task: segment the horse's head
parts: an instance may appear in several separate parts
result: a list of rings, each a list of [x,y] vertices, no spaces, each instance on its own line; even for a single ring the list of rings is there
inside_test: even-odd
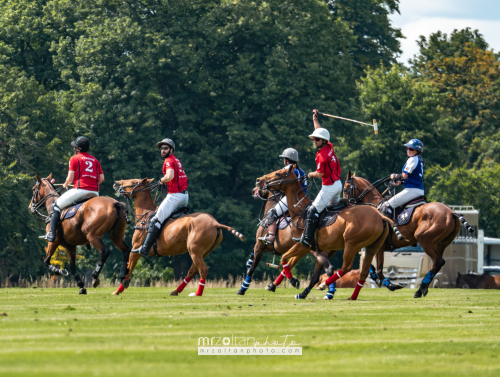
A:
[[[133,196],[138,189],[147,187],[154,179],[142,178],[144,179],[134,179],[115,181],[113,187],[118,194],[126,196]]]
[[[40,205],[44,203],[43,199],[47,197],[50,193],[54,193],[56,191],[52,183],[52,173],[46,178],[41,178],[37,172],[36,175],[36,183],[32,189],[33,194],[29,206],[30,213],[34,213],[40,206]]]
[[[353,198],[354,199],[358,194],[359,196],[360,192],[356,185],[354,181],[355,173],[351,173],[351,170],[349,170],[348,173],[346,180],[344,184],[343,193],[343,197],[349,199]]]
[[[294,171],[297,165],[293,164],[269,174],[268,174],[256,179],[256,186],[254,190],[254,194],[258,191],[262,195],[267,195],[269,190],[281,190],[289,184],[298,181]]]

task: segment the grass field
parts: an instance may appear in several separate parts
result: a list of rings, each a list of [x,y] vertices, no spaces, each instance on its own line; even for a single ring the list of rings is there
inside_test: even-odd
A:
[[[119,297],[111,296],[112,288],[90,289],[88,296],[79,296],[76,289],[0,289],[0,315],[0,339],[0,376],[36,375],[57,376],[258,376],[364,375],[380,376],[500,376],[500,291],[431,289],[427,298],[414,300],[412,291],[404,289],[394,293],[380,289],[363,289],[357,302],[346,301],[352,289],[338,290],[334,301],[322,301],[323,292],[313,291],[308,300],[294,300],[294,289],[279,289],[274,293],[259,289],[250,289],[245,296],[235,296],[235,289],[206,289],[203,297],[187,297],[188,289],[179,297],[170,297],[168,288],[131,288]],[[198,337],[232,336],[254,337],[259,341],[281,340],[281,335],[294,335],[293,339],[303,347],[303,356],[197,356]]]

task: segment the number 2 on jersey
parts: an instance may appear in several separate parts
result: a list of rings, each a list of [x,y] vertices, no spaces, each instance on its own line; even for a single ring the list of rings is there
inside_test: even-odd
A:
[[[93,166],[92,162],[88,161],[85,161],[85,162],[87,166],[88,167],[84,170],[91,173],[93,173],[92,166],[93,168]]]

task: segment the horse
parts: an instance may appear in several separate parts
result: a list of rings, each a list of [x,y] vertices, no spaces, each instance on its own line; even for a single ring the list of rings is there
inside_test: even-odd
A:
[[[462,274],[458,273],[456,284],[456,288],[475,289],[500,289],[500,276],[493,276],[486,274]]]
[[[67,249],[70,257],[70,270],[79,288],[79,294],[87,294],[84,283],[76,270],[76,245],[86,245],[90,248],[89,244],[95,247],[99,252],[101,257],[92,273],[93,280],[93,287],[96,288],[100,284],[99,276],[105,263],[111,252],[103,242],[102,237],[107,233],[112,242],[123,254],[123,259],[119,278],[124,279],[127,272],[127,263],[131,249],[124,241],[125,231],[128,219],[127,210],[123,204],[109,197],[95,197],[83,203],[75,215],[71,218],[60,222],[54,242],[49,242],[46,253],[45,265],[53,275],[69,275],[65,269],[60,269],[50,264],[51,258],[59,245]],[[52,174],[45,178],[41,178],[36,172],[36,183],[33,189],[33,195],[29,208],[32,214],[37,213],[48,220],[48,217],[41,214],[39,210],[44,207],[49,211],[51,205],[60,195],[51,182]],[[46,224],[46,231],[48,232],[50,225]]]
[[[196,273],[200,272],[200,283],[195,296],[201,296],[202,294],[208,270],[204,260],[221,242],[223,238],[221,230],[227,230],[243,242],[244,236],[232,228],[218,223],[216,219],[207,213],[192,213],[176,219],[168,219],[164,225],[155,246],[151,248],[149,255],[164,256],[170,256],[179,255],[188,252],[193,262],[185,279],[170,295],[175,296],[182,292],[185,287]],[[132,251],[130,255],[127,275],[113,295],[120,295],[129,285],[129,280],[136,265],[141,256],[139,252],[140,247],[143,243],[147,233],[146,224],[155,215],[155,205],[150,191],[153,187],[149,185],[154,179],[142,178],[144,179],[132,179],[116,181],[113,187],[121,195],[134,201],[136,225],[132,241]]]
[[[433,260],[433,266],[421,283],[420,288],[414,293],[414,298],[419,298],[427,295],[429,286],[432,280],[445,264],[443,254],[446,247],[450,245],[460,231],[461,221],[468,227],[470,232],[471,227],[467,224],[463,218],[447,206],[438,202],[434,202],[415,207],[411,220],[405,225],[398,225],[399,231],[404,238],[399,240],[394,231],[377,252],[377,274],[380,280],[386,280],[383,274],[384,256],[384,251],[388,249],[396,249],[412,245],[418,242],[425,252]],[[354,202],[369,205],[376,206],[380,204],[383,198],[374,185],[364,178],[358,177],[349,170],[343,189],[343,196]]]
[[[365,259],[367,263],[364,263],[360,274],[360,279],[350,299],[355,301],[368,275],[372,259],[384,242],[389,232],[389,228],[393,221],[380,214],[375,208],[368,206],[349,206],[341,210],[335,222],[328,226],[318,229],[316,246],[321,250],[337,250],[344,249],[343,264],[342,268],[330,277],[327,281],[328,285],[335,283],[340,277],[351,271],[355,256],[360,249],[366,248]],[[294,223],[293,232],[296,237],[300,237],[300,229],[303,225],[305,211],[312,202],[304,193],[293,170],[296,166],[292,165],[256,179],[256,189],[267,189],[283,192],[286,196],[290,214]],[[290,271],[285,270],[286,262],[293,257],[300,257],[308,253],[310,249],[297,242],[291,249],[282,256],[282,264],[289,280],[293,277]],[[303,294],[307,295],[310,290],[309,286]],[[329,264],[323,267],[328,269]]]
[[[282,255],[296,244],[292,239],[293,233],[292,226],[294,226],[293,222],[284,229],[278,230],[275,241],[273,245],[266,245],[257,239],[267,233],[267,229],[263,225],[262,220],[256,233],[256,241],[251,256],[247,263],[247,276],[240,289],[237,294],[243,296],[248,289],[254,273],[261,259],[263,253],[269,252],[273,252],[278,255]],[[253,196],[264,201],[264,205],[263,212],[266,213],[278,203],[281,197],[280,193],[274,193],[268,189],[265,193],[260,189],[254,191]],[[318,279],[323,265],[328,265],[332,274],[333,270],[330,264],[329,260],[333,254],[329,255],[323,252],[310,250],[311,254],[315,257],[316,261],[315,270],[313,274],[312,281]],[[302,259],[303,255],[291,258],[288,264],[291,269]],[[265,289],[274,292],[278,283],[270,283]],[[299,283],[296,278],[291,282],[294,287],[299,288]]]
[[[352,270],[348,273],[340,280],[339,279],[336,285],[336,288],[355,288],[360,275],[360,270],[358,269],[356,270]],[[325,281],[330,277],[326,274],[321,275],[316,287],[317,290],[322,290],[326,289]]]

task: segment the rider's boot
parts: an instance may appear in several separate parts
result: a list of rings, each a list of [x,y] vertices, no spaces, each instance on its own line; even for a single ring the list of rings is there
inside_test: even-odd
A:
[[[148,232],[145,240],[142,245],[140,249],[140,254],[144,257],[148,256],[151,248],[159,236],[161,232],[161,224],[154,216],[148,223]]]
[[[301,238],[292,237],[293,240],[302,244],[307,247],[311,247],[312,240],[318,224],[319,218],[319,214],[316,208],[311,205],[308,210],[306,219],[305,224],[305,229]]]
[[[394,213],[393,215],[394,210],[391,206],[387,205],[385,205],[386,203],[379,208],[380,213],[385,216],[391,219],[394,219]],[[404,240],[404,236],[402,236],[399,230],[396,225],[394,225],[393,230],[395,233],[399,241],[400,240]]]
[[[277,222],[278,217],[275,209],[273,208],[267,213],[266,217],[266,221],[268,225],[268,233],[262,237],[260,237],[257,239],[266,245],[270,245],[274,244],[275,239],[278,225]]]
[[[49,242],[54,242],[54,241],[56,237],[56,233],[60,218],[60,209],[56,204],[55,202],[51,204],[49,216],[50,216],[50,229],[49,231],[46,235],[38,237],[41,239],[45,239]]]

